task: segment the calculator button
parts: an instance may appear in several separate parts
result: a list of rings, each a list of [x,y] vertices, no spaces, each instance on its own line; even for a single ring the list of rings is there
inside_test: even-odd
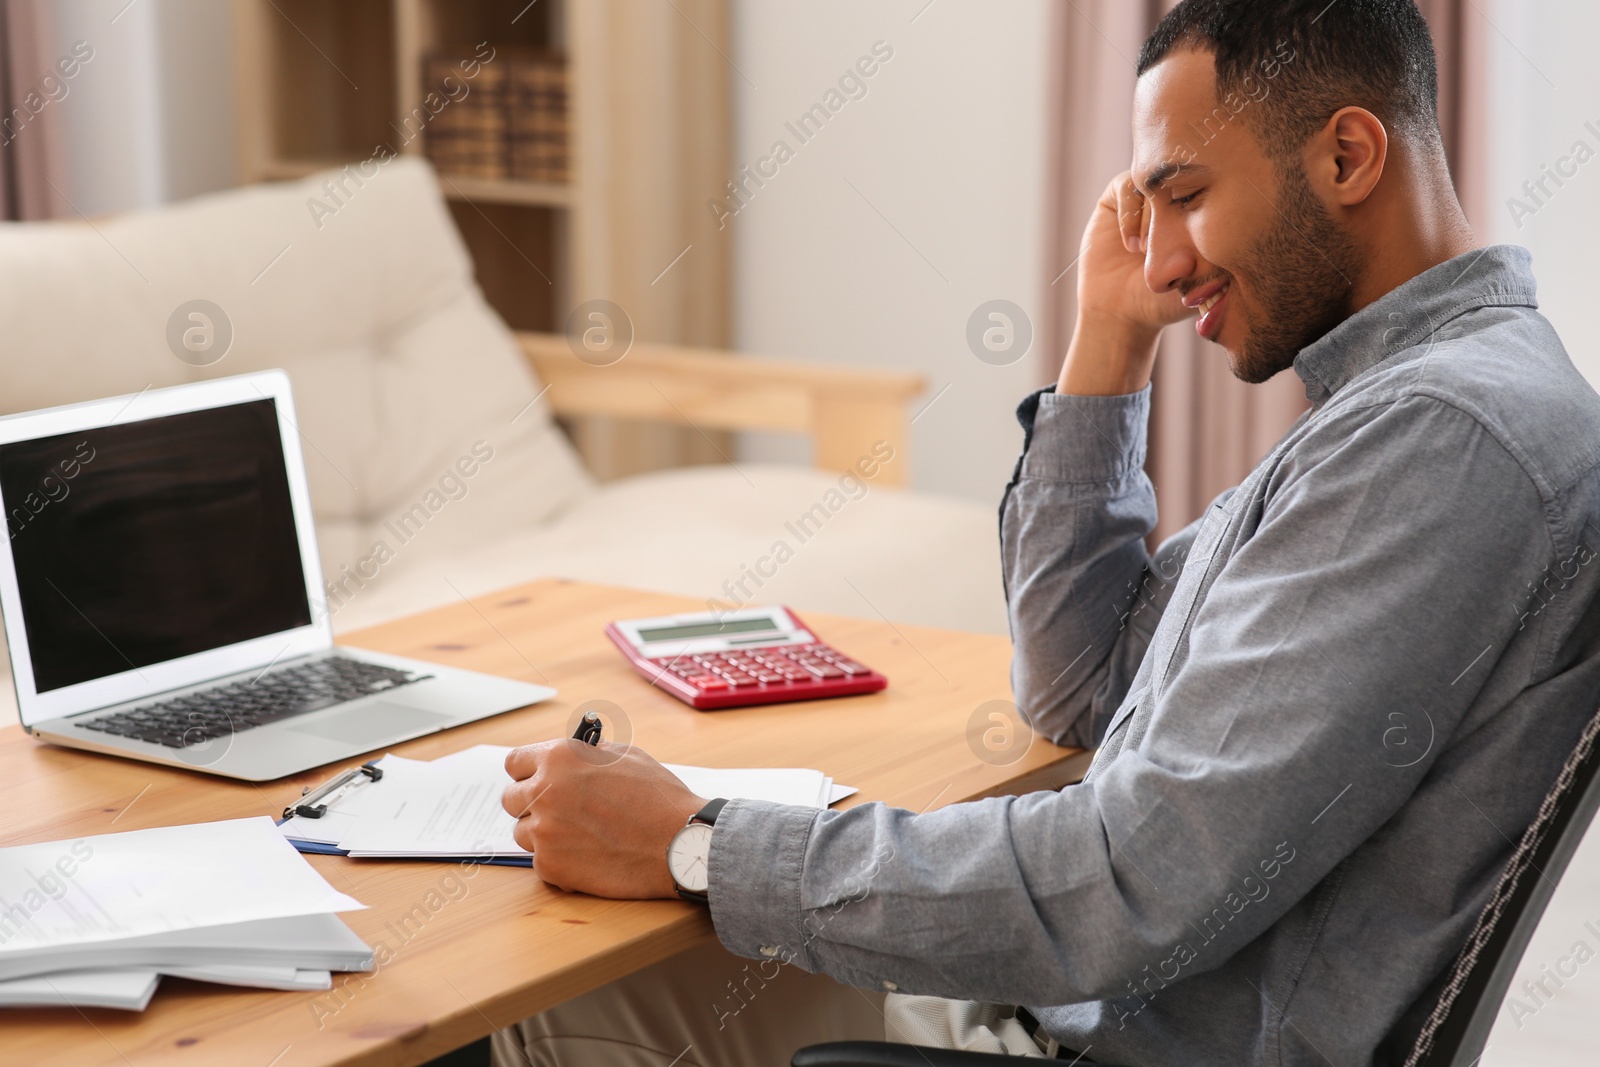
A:
[[[756,679],[748,674],[728,672],[724,677],[729,685],[737,688],[756,684]]]
[[[772,672],[761,671],[756,674],[757,680],[763,684],[773,684],[784,680],[782,676]]]
[[[694,683],[696,687],[704,691],[713,691],[726,689],[730,687],[728,682],[724,679],[708,675],[705,679],[698,680]]]
[[[818,678],[835,678],[844,677],[845,673],[841,668],[827,664],[806,664],[806,670]]]

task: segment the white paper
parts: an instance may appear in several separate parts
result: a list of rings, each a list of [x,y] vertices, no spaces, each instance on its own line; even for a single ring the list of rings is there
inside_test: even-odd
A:
[[[0,849],[0,958],[11,952],[99,942],[247,921],[360,909],[365,906],[333,888],[289,844],[268,817],[262,817],[158,828]]]
[[[667,764],[667,768],[698,796],[762,800],[776,803],[816,808],[823,807],[828,788],[826,776],[815,770],[791,768],[744,768],[726,769]]]
[[[666,768],[700,796],[767,800],[819,808],[835,799],[832,779],[815,770],[794,768],[746,768],[722,769],[665,763]],[[479,745],[433,760],[430,766],[491,778],[500,783],[501,792],[511,781],[504,771],[504,760],[511,750],[508,746]],[[843,794],[847,796],[857,791],[852,788]]]
[[[503,766],[508,747],[480,745],[405,771],[391,782],[387,769],[384,778],[364,791],[369,794],[349,828],[339,840],[339,847],[355,855],[392,855],[427,857],[459,856],[486,857],[529,855],[512,837],[516,820],[501,808],[501,796],[511,781]]]
[[[278,990],[324,990],[332,987],[332,972],[325,970],[310,970],[284,966],[203,965],[190,967],[161,967],[161,973],[170,976],[217,984]]]
[[[508,746],[480,744],[435,759],[429,764],[436,767],[456,765],[474,767],[485,773],[503,777],[509,781],[509,777],[505,772],[504,763],[512,748]]]
[[[0,981],[0,1007],[57,1006],[98,1007],[137,1011],[144,1011],[159,982],[159,974],[149,970],[91,970],[58,973]]]
[[[225,985],[288,991],[331,989],[331,971],[270,966],[213,965],[188,967],[162,967],[158,969],[115,969],[68,971],[0,981],[0,1007],[53,1006],[101,1007],[141,1011],[147,1006],[163,975]]]
[[[418,858],[527,857],[512,836],[516,821],[501,808],[501,797],[510,780],[503,768],[508,746],[478,745],[424,763],[389,754],[376,764],[385,771],[383,779],[349,791],[319,819],[292,818],[279,828],[286,837],[333,845],[357,857],[397,856]],[[820,771],[796,768],[747,768],[721,769],[669,764],[667,768],[699,796],[764,800],[819,809],[858,791],[838,785]]]

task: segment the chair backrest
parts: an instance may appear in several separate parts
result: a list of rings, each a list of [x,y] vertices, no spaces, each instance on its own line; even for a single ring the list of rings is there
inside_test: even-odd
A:
[[[1599,712],[1587,726],[1501,876],[1468,941],[1457,958],[1435,1006],[1427,1018],[1405,1062],[1405,1067],[1469,1067],[1480,1058],[1515,972],[1550,899],[1600,805],[1600,754],[1596,742],[1600,735]]]

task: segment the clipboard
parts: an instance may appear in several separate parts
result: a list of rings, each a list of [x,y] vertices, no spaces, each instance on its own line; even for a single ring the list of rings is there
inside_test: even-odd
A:
[[[281,827],[294,817],[320,819],[343,800],[358,790],[371,786],[384,779],[384,769],[377,766],[378,760],[373,760],[359,766],[349,768],[313,789],[305,790],[296,802],[285,807],[275,823]],[[468,855],[457,857],[392,857],[425,862],[465,863],[532,868],[532,858],[497,856],[475,857]],[[286,836],[286,840],[302,854],[348,856],[348,851],[331,844]]]
[[[376,765],[378,761],[374,760],[367,763],[345,771],[314,789],[303,792],[300,800],[284,808],[279,825],[296,816],[317,819],[326,814],[328,808],[361,785],[381,781],[385,772]]]

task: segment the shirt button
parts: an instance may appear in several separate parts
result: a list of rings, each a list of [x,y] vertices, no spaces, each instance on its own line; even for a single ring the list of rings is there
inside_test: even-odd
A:
[[[881,984],[884,991],[889,992],[895,992],[899,989],[897,985],[894,981],[885,980]]]
[[[759,952],[764,956],[770,958],[774,958],[779,955],[780,949],[774,946],[768,946],[764,945],[759,947]]]

